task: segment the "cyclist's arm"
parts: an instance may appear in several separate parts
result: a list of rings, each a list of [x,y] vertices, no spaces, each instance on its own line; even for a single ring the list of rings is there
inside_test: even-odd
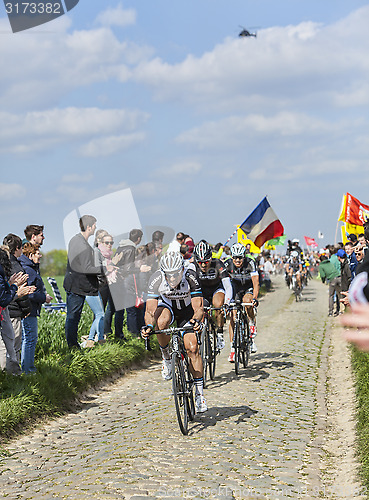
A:
[[[259,294],[259,278],[260,277],[252,275],[254,276],[251,276],[252,281],[253,285],[253,299],[257,299]]]
[[[231,282],[230,278],[228,277],[224,277],[226,278],[222,278],[222,283],[225,290],[225,297],[224,302],[227,306],[229,304],[232,299],[233,293]]]
[[[201,321],[203,317],[203,297],[201,296],[191,297],[191,304],[194,311],[193,318],[191,319],[197,319],[195,320]]]
[[[154,326],[155,322],[155,313],[157,309],[158,301],[158,299],[150,298],[149,298],[146,303],[146,307],[145,316],[144,321],[145,319],[145,325],[150,325]]]

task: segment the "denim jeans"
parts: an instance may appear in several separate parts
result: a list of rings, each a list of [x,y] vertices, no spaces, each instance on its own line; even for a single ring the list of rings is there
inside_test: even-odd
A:
[[[99,341],[104,339],[104,313],[103,304],[101,299],[99,295],[97,296],[86,296],[86,301],[90,307],[94,314],[94,320],[91,326],[88,339],[93,341],[97,332]]]
[[[21,361],[21,365],[23,373],[31,373],[36,371],[34,364],[34,359],[36,346],[38,338],[38,331],[37,316],[28,316],[22,320],[22,340]]]
[[[133,306],[134,307],[129,307],[126,309],[127,315],[127,328],[131,333],[136,335],[140,333],[140,328],[144,325],[143,310],[144,309],[139,309]]]
[[[65,324],[65,331],[67,343],[70,348],[75,347],[80,348],[78,341],[78,326],[80,319],[83,307],[85,300],[85,296],[78,295],[71,292],[67,292],[67,297],[66,301],[67,305],[67,314]]]

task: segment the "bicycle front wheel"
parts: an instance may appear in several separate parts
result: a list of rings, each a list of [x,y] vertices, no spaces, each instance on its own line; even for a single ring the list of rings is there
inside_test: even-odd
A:
[[[188,407],[187,392],[185,376],[182,359],[180,355],[174,352],[172,356],[172,384],[173,394],[175,405],[178,422],[181,431],[184,435],[188,435]]]
[[[234,334],[234,339],[233,339],[235,355],[234,354],[235,370],[236,375],[238,375],[240,370],[240,359],[241,355],[240,342],[240,325],[238,321],[235,323]]]
[[[183,361],[184,366],[184,370],[185,376],[187,401],[188,417],[190,421],[193,421],[195,416],[195,410],[193,390],[194,386],[194,382],[193,377],[190,371],[189,363],[187,355],[186,355]]]
[[[242,349],[242,359],[243,367],[246,368],[248,364],[250,358],[251,350],[251,342],[249,324],[247,319],[243,323],[243,333],[242,338],[243,336]]]

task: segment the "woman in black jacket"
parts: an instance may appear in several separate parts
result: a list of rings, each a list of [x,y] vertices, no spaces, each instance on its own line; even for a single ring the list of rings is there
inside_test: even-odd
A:
[[[20,370],[19,364],[14,347],[14,332],[9,315],[8,306],[14,298],[25,296],[30,290],[25,284],[27,277],[24,273],[12,274],[10,262],[6,247],[0,248],[0,331],[2,342],[0,353],[0,368],[6,368],[10,373],[19,374]],[[3,347],[5,345],[5,351]]]
[[[8,308],[9,314],[14,332],[14,346],[18,361],[20,364],[21,356],[22,334],[22,324],[21,320],[30,314],[32,305],[28,296],[20,297],[16,296],[9,305]],[[22,241],[20,237],[14,234],[10,233],[3,239],[3,244],[9,248],[10,256],[11,272],[12,274],[21,272],[23,275],[25,272],[18,260],[18,259],[22,253]]]
[[[29,315],[22,320],[22,328],[23,332],[22,341],[21,359],[22,371],[25,373],[31,373],[36,371],[34,364],[35,351],[38,338],[38,323],[37,319],[40,314],[42,303],[51,301],[51,297],[46,294],[44,285],[39,270],[39,262],[42,256],[37,246],[30,243],[26,243],[23,248],[23,253],[19,258],[20,263],[28,275],[28,285],[32,285],[36,288],[29,296],[31,303],[31,311]]]

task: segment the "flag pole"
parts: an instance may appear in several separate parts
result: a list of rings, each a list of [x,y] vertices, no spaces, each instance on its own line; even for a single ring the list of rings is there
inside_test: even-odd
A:
[[[337,242],[337,237],[338,229],[339,221],[337,221],[335,236],[335,244],[334,242],[335,246]]]
[[[226,246],[229,241],[233,238],[236,233],[238,229],[237,227],[236,229],[232,234],[227,240],[224,244],[223,246]]]

